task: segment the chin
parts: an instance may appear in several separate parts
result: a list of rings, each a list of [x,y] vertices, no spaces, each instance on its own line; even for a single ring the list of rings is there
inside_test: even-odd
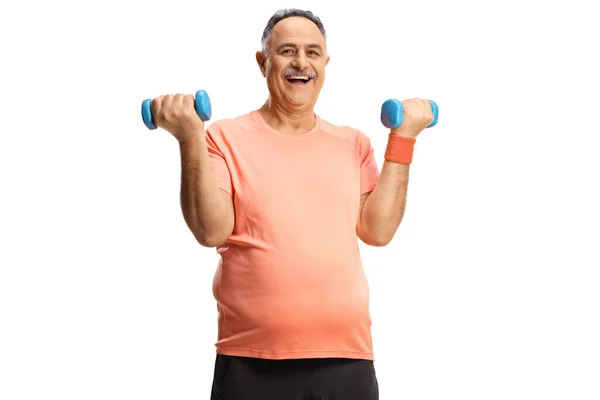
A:
[[[296,107],[302,108],[307,107],[311,107],[315,104],[314,103],[313,99],[309,98],[288,98],[288,103],[293,106]]]

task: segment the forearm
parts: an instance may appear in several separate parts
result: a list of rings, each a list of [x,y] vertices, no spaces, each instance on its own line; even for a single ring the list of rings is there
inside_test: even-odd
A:
[[[410,165],[397,163],[385,160],[378,181],[374,189],[369,195],[364,204],[360,216],[358,236],[364,241],[369,244],[380,246],[384,246],[391,241],[401,222],[405,211]]]
[[[200,244],[207,247],[213,247],[223,242],[231,233],[233,226],[233,214],[231,210],[232,205],[227,203],[225,196],[218,186],[217,181],[212,171],[206,138],[203,134],[199,134],[180,144],[181,160],[181,206],[184,218],[188,226]]]

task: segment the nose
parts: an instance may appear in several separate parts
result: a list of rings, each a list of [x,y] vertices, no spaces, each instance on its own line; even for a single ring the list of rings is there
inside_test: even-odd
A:
[[[299,51],[297,54],[293,59],[291,65],[292,63],[292,66],[300,70],[303,70],[308,67],[308,60],[306,56],[303,52]]]

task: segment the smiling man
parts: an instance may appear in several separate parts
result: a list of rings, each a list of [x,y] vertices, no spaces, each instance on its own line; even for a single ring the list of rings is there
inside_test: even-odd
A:
[[[316,122],[314,107],[324,82],[325,74],[325,68],[329,61],[329,57],[326,52],[325,33],[323,26],[319,19],[308,13],[290,11],[277,13],[270,21],[263,34],[262,45],[262,50],[257,52],[256,57],[262,73],[266,78],[270,96],[266,103],[259,111],[267,123],[277,129],[285,129],[292,133],[302,133],[312,128]],[[292,120],[294,126],[289,126]]]
[[[368,287],[359,252],[358,239],[369,245],[384,246],[390,242],[401,222],[405,206],[409,167],[416,136],[434,120],[427,100],[413,99],[403,102],[405,113],[403,124],[390,132],[384,163],[380,174],[369,138],[358,129],[332,124],[315,113],[314,107],[325,80],[325,70],[329,61],[325,30],[319,18],[307,11],[293,9],[277,11],[268,21],[256,59],[269,90],[269,96],[262,106],[236,118],[215,121],[206,129],[194,109],[194,98],[190,95],[160,96],[152,104],[156,122],[179,140],[182,160],[181,203],[186,222],[200,244],[216,248],[221,258],[212,284],[218,312],[218,337],[211,399],[251,400],[374,400],[378,399],[378,383],[375,375]]]

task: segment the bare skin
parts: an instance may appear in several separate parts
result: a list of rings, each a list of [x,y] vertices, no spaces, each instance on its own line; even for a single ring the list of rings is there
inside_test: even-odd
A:
[[[204,128],[204,123],[197,114],[194,107],[194,96],[179,94],[160,96],[152,101],[152,111],[156,125],[170,132],[179,141],[181,157],[181,206],[185,221],[199,243],[206,247],[214,247],[224,243],[233,231],[235,219],[234,206],[232,196],[220,189],[212,172]]]
[[[361,209],[357,224],[357,235],[364,243],[376,246],[385,246],[392,240],[403,218],[406,204],[410,165],[396,163],[385,160],[378,181],[374,191],[361,196]],[[402,102],[405,113],[402,125],[398,128],[390,130],[392,134],[415,138],[434,120],[429,101],[422,99],[409,99]]]
[[[256,59],[261,71],[266,80],[270,95],[266,102],[259,110],[262,116],[269,125],[283,133],[300,134],[307,132],[315,126],[316,121],[314,107],[324,82],[325,76],[325,68],[329,61],[329,57],[326,52],[325,40],[316,25],[309,20],[299,17],[291,17],[283,20],[275,25],[269,43],[267,56],[261,51],[256,52]],[[296,74],[307,76],[315,76],[306,83],[291,83],[286,79]],[[296,71],[286,75],[285,70]]]

